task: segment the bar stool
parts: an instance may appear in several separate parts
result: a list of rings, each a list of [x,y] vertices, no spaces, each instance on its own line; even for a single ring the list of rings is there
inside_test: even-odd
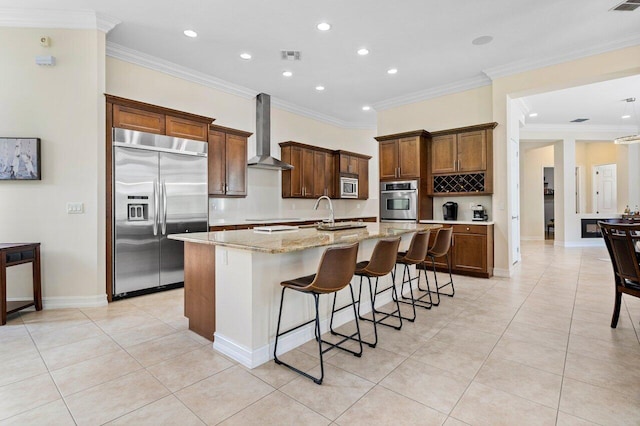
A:
[[[335,348],[341,349],[358,357],[362,356],[362,341],[359,345],[361,349],[357,352],[350,350],[340,345],[349,339],[347,337],[334,344],[321,339],[319,308],[319,295],[334,293],[334,307],[337,292],[349,285],[357,331],[354,335],[360,337],[360,333],[353,289],[350,282],[355,271],[358,247],[358,242],[350,245],[328,248],[323,254],[316,274],[284,281],[280,284],[283,286],[274,349],[274,360],[276,364],[283,365],[296,372],[312,380],[317,384],[321,384],[324,376],[323,353]],[[317,378],[294,367],[277,358],[277,347],[279,337],[298,329],[315,321],[315,338],[318,343],[320,361],[321,375]],[[289,289],[313,295],[315,303],[315,319],[306,322],[281,333],[280,329],[285,289]],[[322,343],[329,344],[329,348],[323,350]]]
[[[417,268],[417,277],[411,277],[409,266],[423,264],[428,251],[429,234],[429,230],[416,232],[412,238],[409,248],[407,252],[401,252],[397,254],[396,265],[400,264],[404,265],[403,276],[401,287],[400,295],[403,300],[395,299],[400,303],[408,304],[412,305],[413,313],[413,318],[401,317],[411,322],[415,321],[416,315],[416,306],[428,309],[433,305],[428,280],[426,290],[422,290],[419,286],[420,278],[420,268]],[[418,283],[418,289],[427,292],[416,299],[413,294],[412,283],[416,279]],[[404,285],[409,283],[410,298],[404,296]],[[423,300],[425,297],[429,297],[429,301]]]
[[[452,239],[452,234],[453,228],[450,227],[446,228],[438,228],[433,246],[428,250],[427,257],[431,258],[435,282],[436,291],[431,293],[437,293],[437,302],[433,302],[433,306],[438,306],[440,302],[440,294],[447,295],[445,296],[453,297],[455,293],[455,289],[453,283],[451,271],[451,265],[449,255]],[[450,281],[440,286],[438,283],[438,279],[436,274],[435,259],[437,257],[442,257],[446,257]],[[451,293],[441,293],[439,290],[451,284]],[[426,268],[425,270],[425,278],[426,276]]]
[[[358,262],[355,271],[355,275],[360,277],[360,286],[358,300],[358,317],[362,320],[372,322],[374,327],[374,342],[361,341],[374,349],[378,343],[377,324],[379,324],[400,330],[402,326],[402,321],[395,285],[395,277],[393,271],[401,238],[399,237],[391,239],[384,239],[377,242],[369,261]],[[375,309],[375,304],[376,296],[388,290],[392,290],[396,304],[396,310],[389,312],[380,311]],[[372,310],[372,320],[361,315],[360,311],[362,291],[362,281],[365,276],[368,281],[369,291]],[[392,285],[387,288],[378,291],[378,278],[392,273]],[[396,317],[399,322],[398,326],[382,322],[390,317]],[[332,331],[332,333],[355,340],[352,336],[346,336]],[[333,322],[333,316],[336,311],[334,305],[331,318],[331,326]],[[376,319],[375,313],[383,315],[382,318]],[[375,291],[372,285],[372,278],[375,278]],[[349,307],[348,305],[338,309],[339,310]]]

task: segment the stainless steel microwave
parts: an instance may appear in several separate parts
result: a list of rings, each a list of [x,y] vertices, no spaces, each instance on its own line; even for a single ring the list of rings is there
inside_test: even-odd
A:
[[[358,198],[358,178],[342,177],[340,179],[340,198]]]

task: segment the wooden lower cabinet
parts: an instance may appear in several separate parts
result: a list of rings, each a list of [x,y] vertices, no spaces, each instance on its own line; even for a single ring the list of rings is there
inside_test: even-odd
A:
[[[493,225],[463,225],[441,224],[445,227],[453,227],[452,245],[449,254],[449,258],[451,265],[452,273],[487,278],[493,276],[493,268],[494,264],[493,253],[494,246],[493,239]],[[446,257],[435,258],[436,269],[440,271],[446,271]],[[432,232],[430,238],[430,246],[435,238],[435,232]],[[431,269],[431,262],[429,258],[426,265]]]

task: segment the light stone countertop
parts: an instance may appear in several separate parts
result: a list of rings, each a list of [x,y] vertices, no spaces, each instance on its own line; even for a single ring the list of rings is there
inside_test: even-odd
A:
[[[441,226],[434,224],[393,223],[367,223],[367,227],[333,231],[321,231],[314,228],[301,228],[290,231],[280,231],[268,233],[244,230],[177,234],[169,235],[168,238],[192,243],[206,244],[252,251],[276,254],[300,251],[311,248],[340,244],[348,244],[365,240],[389,237],[406,234],[425,229],[433,229]]]

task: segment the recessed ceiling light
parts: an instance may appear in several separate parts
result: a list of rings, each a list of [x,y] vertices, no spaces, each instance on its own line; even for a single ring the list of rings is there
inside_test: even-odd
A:
[[[330,24],[326,22],[322,22],[317,25],[317,29],[321,31],[327,31],[331,29],[331,25]]]
[[[532,112],[534,113],[530,113],[529,116],[530,117],[537,117],[538,115],[538,113]]]
[[[395,68],[392,68],[386,71],[388,72],[386,73],[391,74],[395,74],[399,71]]]
[[[364,56],[369,54],[369,50],[365,48],[362,48],[357,51],[357,52],[359,55]]]
[[[626,119],[631,117],[631,115],[627,114],[624,115],[620,117],[623,119]]]
[[[241,52],[240,57],[245,60],[250,60],[252,57],[252,55],[248,53],[242,53]]]
[[[492,36],[480,36],[471,41],[473,45],[484,45],[489,43],[492,42],[493,38]]]
[[[372,108],[369,106],[363,106],[362,109],[364,111],[368,111]]]
[[[325,87],[320,85],[319,85],[314,88],[318,91],[324,91],[325,89]]]
[[[290,77],[294,74],[290,71],[285,71],[281,74],[286,77]]]
[[[196,32],[193,30],[188,29],[183,31],[184,35],[191,38],[194,38],[198,36],[197,32]]]

